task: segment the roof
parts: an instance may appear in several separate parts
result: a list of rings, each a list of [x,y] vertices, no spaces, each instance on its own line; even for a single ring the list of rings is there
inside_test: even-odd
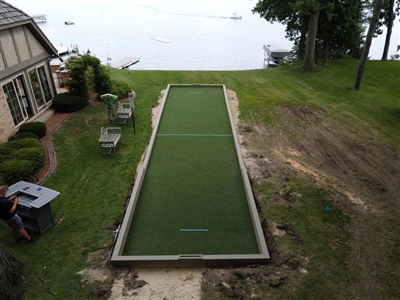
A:
[[[13,24],[17,22],[31,20],[30,16],[25,13],[21,10],[13,6],[6,2],[1,0],[0,3],[0,25],[4,25]]]
[[[279,43],[266,43],[268,44],[264,44],[263,49],[269,53],[269,54],[274,53],[288,53],[288,55],[291,51],[290,47],[287,46]]]
[[[57,55],[57,51],[45,34],[41,30],[31,17],[27,14],[21,10],[2,0],[0,0],[0,30],[6,29],[19,26],[26,26],[32,33],[38,41],[42,44],[49,54],[48,56]]]

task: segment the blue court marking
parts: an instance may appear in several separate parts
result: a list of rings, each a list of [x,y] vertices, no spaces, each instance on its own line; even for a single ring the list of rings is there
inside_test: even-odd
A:
[[[234,135],[230,134],[157,134],[157,136],[208,136],[206,137],[210,136],[225,137],[231,137]]]
[[[189,228],[187,229],[180,229],[181,232],[208,232],[208,229],[202,229],[192,228],[194,229]]]

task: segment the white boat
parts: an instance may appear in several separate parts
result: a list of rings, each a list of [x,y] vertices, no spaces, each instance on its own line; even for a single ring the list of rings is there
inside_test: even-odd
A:
[[[292,50],[288,47],[284,45],[277,43],[268,43],[263,45],[264,53],[264,67],[270,67],[279,65],[280,62],[290,55],[291,51]]]
[[[46,15],[44,14],[37,14],[33,15],[30,15],[31,18],[37,23],[43,23],[47,22]]]
[[[237,14],[238,13],[234,13],[233,16],[230,17],[230,19],[239,20],[243,19],[242,18],[242,16]]]

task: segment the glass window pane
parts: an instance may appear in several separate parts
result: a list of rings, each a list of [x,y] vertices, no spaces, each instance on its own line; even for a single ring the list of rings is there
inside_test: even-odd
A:
[[[38,108],[42,107],[44,104],[44,99],[41,87],[38,76],[37,77],[36,69],[33,69],[28,72],[29,77],[31,86],[33,91],[35,100]]]
[[[24,121],[24,116],[19,102],[18,99],[17,93],[14,85],[13,82],[9,82],[9,83],[3,86],[3,91],[7,101],[7,103],[13,119],[14,125],[17,125]]]
[[[43,93],[46,101],[47,102],[51,101],[52,98],[51,95],[49,84],[47,79],[45,70],[44,66],[42,66],[37,69],[39,74],[40,81],[42,88]]]

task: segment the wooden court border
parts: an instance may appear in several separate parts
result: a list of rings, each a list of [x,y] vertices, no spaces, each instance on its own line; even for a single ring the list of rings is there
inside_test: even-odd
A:
[[[266,243],[251,186],[241,153],[240,146],[236,132],[236,127],[232,115],[227,94],[225,85],[221,84],[169,84],[165,93],[162,98],[160,109],[145,156],[142,166],[138,171],[137,177],[129,200],[121,226],[119,228],[110,256],[110,263],[116,266],[140,266],[144,267],[159,266],[231,266],[255,264],[262,264],[268,262],[270,257]],[[228,113],[235,145],[238,160],[247,200],[259,251],[259,254],[217,255],[188,254],[178,255],[122,255],[124,247],[138,200],[141,188],[153,148],[166,102],[169,92],[172,87],[220,87],[223,89],[226,107]]]

